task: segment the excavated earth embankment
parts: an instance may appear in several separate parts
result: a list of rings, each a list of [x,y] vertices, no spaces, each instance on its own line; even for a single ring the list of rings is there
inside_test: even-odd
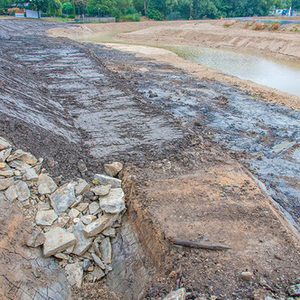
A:
[[[117,236],[112,241],[113,255],[112,270],[103,281],[92,283],[85,282],[80,289],[70,287],[63,271],[54,260],[44,258],[38,250],[34,254],[23,244],[21,227],[27,228],[24,217],[14,202],[1,202],[1,230],[6,247],[1,249],[1,267],[2,296],[11,300],[17,294],[20,300],[25,287],[32,287],[31,293],[38,299],[56,299],[47,292],[57,293],[57,299],[89,298],[152,299],[162,298],[175,288],[176,279],[180,273],[179,285],[186,287],[186,299],[263,299],[268,296],[276,298],[296,295],[290,286],[296,284],[300,263],[297,231],[284,216],[283,212],[290,213],[297,227],[299,215],[298,157],[299,113],[287,108],[254,99],[237,88],[217,81],[199,80],[171,66],[92,44],[80,43],[63,38],[50,38],[43,33],[58,24],[48,22],[15,20],[1,20],[0,94],[1,108],[0,134],[16,147],[45,158],[43,166],[51,175],[58,186],[79,177],[90,181],[96,173],[103,173],[103,163],[117,160],[123,162],[125,167],[120,176],[126,197],[127,210]],[[170,242],[175,238],[223,243],[232,249],[224,251],[214,251],[176,246]],[[39,268],[39,273],[31,272],[30,264],[35,261]],[[15,272],[22,263],[28,266],[28,273],[24,267],[21,273]],[[274,198],[285,210],[274,205]],[[241,272],[248,272],[244,278]],[[264,186],[268,193],[262,192]]]

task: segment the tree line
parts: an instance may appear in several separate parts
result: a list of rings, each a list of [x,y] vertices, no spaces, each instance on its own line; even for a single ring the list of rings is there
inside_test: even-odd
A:
[[[194,19],[230,17],[261,16],[268,15],[270,9],[277,8],[291,8],[300,10],[300,0],[29,0],[29,4],[29,8],[41,11],[51,16],[67,16],[73,18],[77,15],[98,16],[115,16],[117,20],[121,19],[131,21],[139,21],[141,16],[145,16],[150,19],[159,20]],[[0,12],[6,10],[12,3],[26,3],[28,0],[0,0]]]

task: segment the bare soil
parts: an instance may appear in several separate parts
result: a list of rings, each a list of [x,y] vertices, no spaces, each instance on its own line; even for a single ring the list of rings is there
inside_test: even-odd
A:
[[[298,135],[297,112],[257,100],[232,85],[216,81],[199,79],[169,65],[107,48],[103,46],[77,42],[64,38],[50,38],[45,31],[55,27],[57,23],[19,20],[2,20],[0,26],[1,51],[0,64],[0,92],[1,110],[0,135],[10,140],[17,147],[46,158],[45,167],[60,183],[78,176],[90,179],[94,173],[101,173],[104,161],[120,160],[126,165],[122,176],[127,199],[128,212],[122,228],[113,243],[114,269],[105,282],[84,285],[81,290],[73,290],[73,295],[55,261],[42,259],[40,252],[36,252],[42,276],[35,276],[33,260],[21,271],[19,266],[27,261],[27,256],[16,260],[16,256],[28,250],[21,239],[26,234],[17,228],[30,229],[16,204],[1,203],[0,209],[2,238],[0,262],[1,294],[6,300],[16,295],[22,300],[23,286],[30,287],[29,297],[37,291],[46,299],[57,299],[48,294],[52,279],[59,278],[65,289],[55,285],[61,298],[88,299],[159,299],[175,287],[174,271],[180,268],[183,276],[182,284],[188,291],[187,299],[196,299],[203,296],[209,299],[263,299],[267,295],[288,297],[288,285],[296,282],[300,266],[298,234],[267,194],[258,185],[259,170],[251,174],[241,163],[251,154],[258,156],[260,151],[269,159],[272,147],[281,141]],[[233,248],[228,251],[193,250],[170,245],[168,237],[181,237],[195,240],[207,239],[229,245]],[[242,151],[230,147],[231,140],[222,137],[222,130],[238,142],[247,140],[254,145],[250,137],[261,136],[260,144],[265,144],[267,150],[253,149]],[[244,130],[245,120],[236,119],[237,100],[262,109],[261,115],[248,117]],[[295,171],[299,162],[288,157],[290,184],[299,181]],[[286,207],[295,216],[299,216],[297,190],[294,202],[287,200]],[[217,128],[212,125],[223,112],[225,119],[233,122],[229,127]],[[275,185],[274,190],[282,200],[286,192],[293,192],[289,185]],[[253,277],[250,282],[243,281],[240,276],[242,271],[252,271]],[[278,120],[272,128],[263,116],[269,113],[270,118]],[[82,162],[87,168],[87,172],[80,172]],[[286,150],[296,151],[296,144]],[[266,177],[266,186],[272,185]],[[282,171],[279,167],[279,182]],[[277,158],[283,159],[284,153]]]
[[[275,102],[296,109],[300,109],[300,101],[299,97],[254,83],[231,76],[210,68],[184,60],[168,50],[152,48],[153,46],[161,48],[172,45],[186,45],[236,50],[252,54],[260,54],[267,57],[276,58],[293,64],[300,65],[300,40],[299,25],[295,24],[283,25],[276,32],[270,29],[270,24],[263,30],[252,30],[253,22],[212,20],[196,20],[194,21],[172,21],[156,22],[150,21],[134,23],[94,24],[75,25],[67,28],[57,28],[49,30],[50,36],[63,36],[82,41],[88,41],[98,43],[109,43],[110,47],[148,57],[171,64],[188,72],[202,79],[205,78],[218,80],[230,83],[261,97],[270,102]],[[232,25],[226,26],[227,23]]]

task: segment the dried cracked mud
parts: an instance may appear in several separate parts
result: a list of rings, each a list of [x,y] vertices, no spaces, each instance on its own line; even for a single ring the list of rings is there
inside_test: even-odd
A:
[[[45,157],[45,167],[56,179],[58,183],[80,176],[91,178],[94,173],[102,172],[103,163],[116,159],[123,161],[126,167],[123,176],[127,199],[128,212],[125,223],[118,237],[113,243],[115,262],[111,273],[104,284],[121,299],[155,298],[162,297],[174,288],[175,280],[170,274],[180,266],[189,299],[214,296],[220,299],[262,299],[266,296],[286,297],[289,285],[295,282],[300,266],[297,235],[300,214],[299,165],[300,115],[298,111],[255,99],[235,87],[216,81],[200,80],[168,65],[92,44],[75,42],[65,38],[49,38],[44,32],[58,25],[50,22],[15,20],[0,20],[0,135],[6,137],[17,147],[31,152],[38,157]],[[1,203],[1,240],[7,239],[5,248],[1,248],[0,262],[3,267],[10,261],[15,261],[16,265],[26,264],[29,271],[15,267],[1,269],[2,297],[10,299],[36,299],[67,299],[73,297],[64,275],[54,261],[42,258],[41,253],[18,255],[29,250],[22,246],[22,232],[15,232],[15,220],[22,226],[25,222],[15,206]],[[233,248],[226,253],[194,250],[171,246],[167,238],[177,236],[193,239],[206,238],[228,244]],[[76,298],[97,298],[98,283],[73,292]],[[246,270],[253,272],[255,279],[250,283],[241,281],[239,273]],[[283,213],[291,218],[294,224],[293,232]],[[36,261],[38,261],[40,276],[35,276]],[[85,164],[88,172],[80,172],[80,164]],[[274,199],[281,207],[273,204]]]

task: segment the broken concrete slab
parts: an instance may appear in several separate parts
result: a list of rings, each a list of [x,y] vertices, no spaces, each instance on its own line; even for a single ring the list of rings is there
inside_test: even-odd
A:
[[[48,257],[55,254],[56,253],[61,252],[72,246],[74,246],[76,242],[76,238],[74,234],[67,231],[59,227],[56,227],[52,229],[45,233],[45,242],[43,246],[43,253],[45,257]]]
[[[73,253],[79,256],[83,255],[91,246],[92,244],[92,239],[90,238],[86,238],[83,233],[82,230],[85,226],[80,220],[75,226],[73,231],[71,232],[75,235],[76,239],[76,243],[74,248],[72,252]]]
[[[100,208],[107,213],[115,214],[121,212],[125,209],[124,194],[123,190],[120,188],[113,188],[115,189],[111,189],[110,193],[107,196],[99,198],[99,200]]]
[[[122,169],[123,168],[123,164],[119,162],[114,162],[110,164],[104,164],[104,169],[106,173],[107,174],[112,177],[116,176]]]
[[[54,209],[57,213],[61,213],[67,210],[72,204],[76,202],[76,198],[74,188],[75,184],[73,182],[66,184],[59,188],[52,194],[49,197],[51,201],[51,204]]]
[[[49,226],[53,224],[53,223],[58,217],[54,210],[42,210],[37,212],[35,220],[37,225]]]
[[[121,186],[121,180],[120,180],[116,178],[105,175],[97,174],[95,174],[94,179],[97,182],[102,185],[111,185],[112,188],[120,188]]]
[[[40,174],[42,175],[39,175],[37,183],[39,193],[42,194],[49,194],[53,192],[57,189],[57,186],[51,177],[45,174]]]

